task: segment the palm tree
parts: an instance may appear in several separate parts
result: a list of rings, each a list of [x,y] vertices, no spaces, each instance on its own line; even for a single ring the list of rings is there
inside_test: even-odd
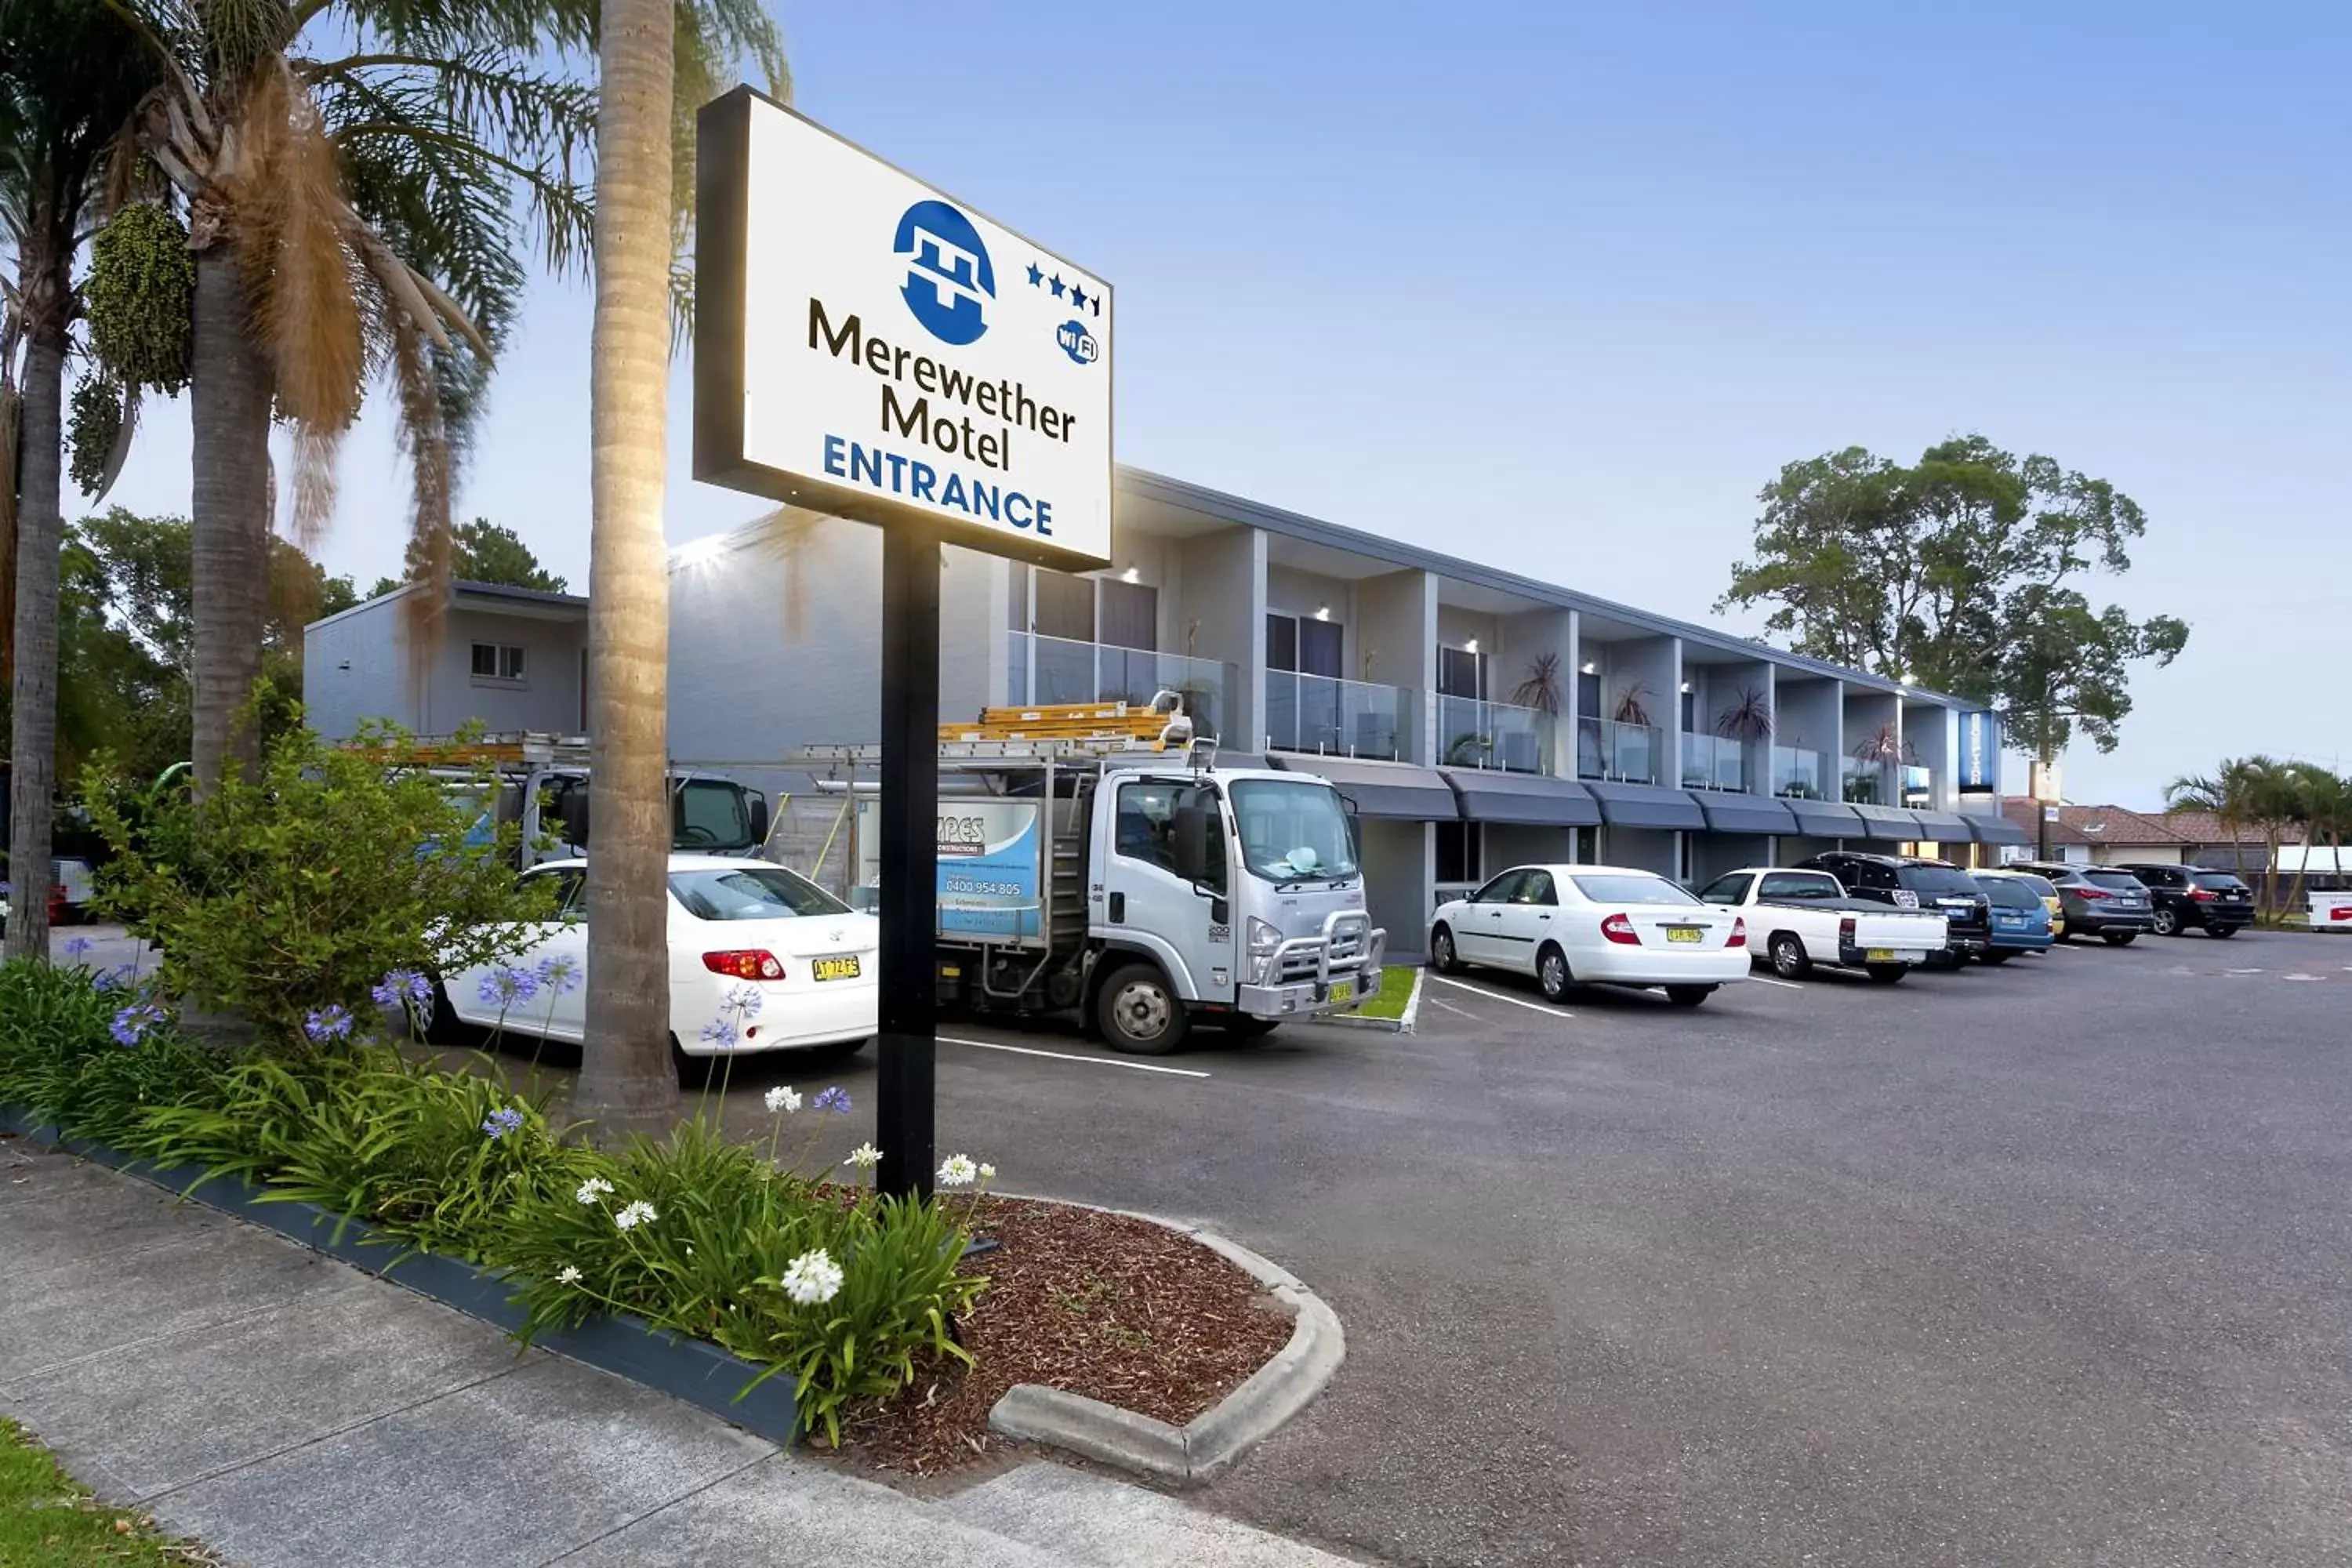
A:
[[[2279,846],[2285,827],[2294,820],[2297,809],[2297,784],[2288,767],[2265,755],[2257,754],[2243,758],[2224,760],[2213,774],[2176,777],[2164,790],[2168,811],[2197,811],[2212,815],[2232,837],[2235,868],[2243,875],[2242,850],[2236,841],[2242,829],[2253,826],[2263,834],[2266,850],[2261,886],[2261,901],[2266,910],[2273,902]]]
[[[5,937],[6,957],[46,959],[57,737],[58,593],[61,533],[65,369],[77,303],[71,266],[101,196],[107,150],[151,79],[119,24],[81,0],[0,0],[0,227],[16,262],[0,327],[0,526],[12,603],[7,635],[12,700],[10,859],[20,889]]]
[[[591,715],[593,737],[590,806],[597,840],[585,888],[589,933],[586,1024],[579,1102],[610,1134],[650,1128],[667,1119],[677,1094],[669,1054],[666,873],[671,830],[666,780],[667,569],[663,521],[667,386],[679,245],[689,219],[692,116],[737,58],[756,56],[777,92],[788,87],[774,24],[753,0],[604,0],[595,41],[602,70],[597,128],[594,327],[592,352]]]
[[[524,197],[548,260],[559,269],[585,256],[589,207],[570,170],[589,144],[591,91],[535,65],[535,52],[551,37],[580,26],[575,0],[101,0],[133,26],[164,79],[142,114],[141,143],[184,203],[196,269],[188,354],[194,440],[192,507],[194,530],[194,770],[200,791],[256,744],[236,721],[260,667],[266,551],[275,502],[268,447],[273,411],[293,428],[293,532],[307,543],[332,514],[336,447],[357,416],[371,376],[389,382],[414,482],[413,552],[437,583],[446,576],[452,468],[524,281],[514,198]],[[413,595],[412,653],[420,651],[445,596]]]

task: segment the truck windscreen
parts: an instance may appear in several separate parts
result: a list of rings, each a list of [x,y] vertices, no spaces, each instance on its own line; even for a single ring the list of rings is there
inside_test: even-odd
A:
[[[1229,787],[1244,864],[1253,875],[1273,881],[1338,879],[1356,876],[1358,867],[1349,824],[1336,791],[1320,780],[1244,779]]]

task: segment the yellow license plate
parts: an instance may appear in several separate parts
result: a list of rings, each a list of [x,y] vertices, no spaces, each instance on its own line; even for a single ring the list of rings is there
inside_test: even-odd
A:
[[[1868,949],[1865,953],[1865,963],[1890,963],[1898,961],[1898,954],[1895,950],[1882,949]]]
[[[1344,1005],[1353,1001],[1357,990],[1353,982],[1339,981],[1330,983],[1328,989],[1328,1001],[1335,1005]]]
[[[1696,944],[1702,942],[1705,933],[1701,928],[1670,927],[1665,930],[1669,943]]]
[[[813,969],[814,979],[820,982],[848,978],[858,978],[861,973],[861,960],[855,956],[820,958],[814,961]]]

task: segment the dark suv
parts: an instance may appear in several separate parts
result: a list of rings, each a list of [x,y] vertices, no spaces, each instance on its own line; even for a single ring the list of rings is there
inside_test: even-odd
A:
[[[1946,860],[1836,850],[1798,862],[1801,868],[1825,871],[1834,876],[1851,897],[1874,902],[1943,915],[1948,921],[1948,947],[1930,960],[1955,968],[1963,957],[1985,952],[1990,945],[1990,901],[1985,892],[1965,870]]]
[[[2018,862],[2006,868],[2030,871],[2051,880],[2061,898],[2066,941],[2079,935],[2097,935],[2109,945],[2125,946],[2152,928],[2153,897],[2146,884],[2124,868],[2059,862]]]
[[[2131,864],[2119,867],[2147,887],[2154,904],[2152,928],[2160,935],[2176,935],[2199,927],[2213,937],[2228,938],[2252,923],[2256,913],[2251,888],[2233,873],[2194,866],[2151,864]]]

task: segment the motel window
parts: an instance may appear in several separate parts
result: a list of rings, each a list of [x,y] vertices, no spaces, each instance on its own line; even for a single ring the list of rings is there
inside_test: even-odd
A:
[[[1096,640],[1096,596],[1094,581],[1040,567],[1034,575],[1034,630],[1038,635],[1089,643]]]
[[[525,649],[520,646],[481,643],[471,644],[471,674],[475,679],[519,682],[526,678]]]
[[[1483,823],[1456,821],[1436,823],[1435,880],[1440,884],[1477,882],[1483,878]]]

